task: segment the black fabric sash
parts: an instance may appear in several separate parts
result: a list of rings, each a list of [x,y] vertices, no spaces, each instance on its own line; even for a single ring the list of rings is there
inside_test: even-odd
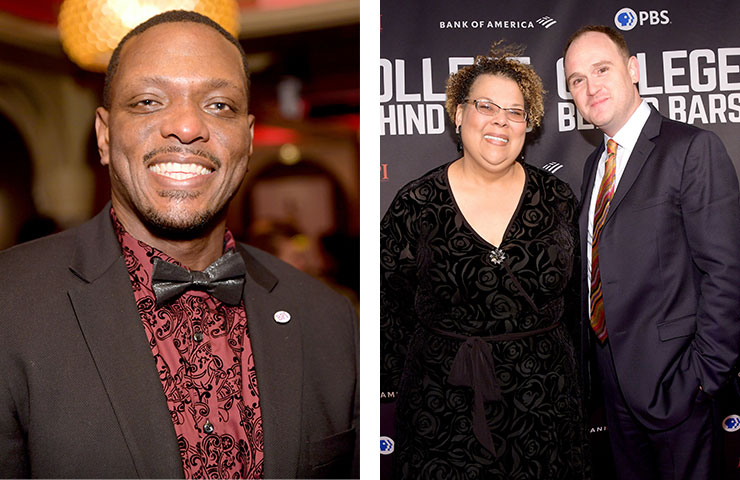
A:
[[[469,387],[473,389],[474,400],[472,421],[474,434],[484,447],[498,457],[501,453],[495,449],[490,431],[487,424],[484,406],[485,402],[501,400],[501,390],[496,378],[494,362],[490,342],[510,341],[543,334],[559,327],[560,321],[549,326],[531,331],[510,333],[490,336],[471,336],[445,331],[431,327],[424,327],[429,331],[440,336],[454,339],[462,342],[456,354],[447,380],[451,385]]]

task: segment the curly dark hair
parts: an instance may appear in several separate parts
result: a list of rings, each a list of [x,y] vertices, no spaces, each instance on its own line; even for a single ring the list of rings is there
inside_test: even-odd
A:
[[[480,55],[475,58],[474,64],[463,67],[448,78],[446,85],[446,110],[451,120],[454,124],[457,106],[463,104],[468,98],[469,91],[475,81],[480,75],[487,74],[505,77],[515,81],[521,90],[524,99],[528,127],[539,127],[544,113],[544,103],[543,98],[546,92],[543,88],[542,81],[540,77],[531,66],[522,63],[514,59],[522,55],[525,49],[522,45],[504,44],[504,40],[498,40],[491,45],[489,55],[487,56]]]

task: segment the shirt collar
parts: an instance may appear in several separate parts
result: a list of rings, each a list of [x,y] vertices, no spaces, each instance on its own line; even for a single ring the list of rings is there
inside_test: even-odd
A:
[[[604,134],[604,145],[611,138],[621,147],[631,151],[634,147],[645,124],[651,112],[649,104],[643,99],[640,104],[622,128],[612,137]]]

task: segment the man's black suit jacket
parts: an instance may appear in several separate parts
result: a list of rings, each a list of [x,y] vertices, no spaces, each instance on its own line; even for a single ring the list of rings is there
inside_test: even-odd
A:
[[[134,300],[130,281],[106,207],[98,216],[76,229],[15,247],[0,255],[0,477],[122,478],[182,478],[183,472],[177,440],[153,358]],[[240,244],[237,249],[244,258],[248,272],[243,296],[255,362],[263,419],[265,478],[356,476],[358,420],[358,323],[351,304],[319,282],[259,250]],[[272,316],[282,309],[293,316],[288,323],[277,323]]]
[[[740,205],[737,174],[720,139],[713,133],[667,119],[651,108],[651,113],[639,136],[611,202],[599,242],[599,256],[606,324],[618,381],[628,405],[641,423],[651,429],[667,429],[686,419],[697,396],[714,395],[726,381],[740,349]],[[581,194],[582,204],[580,219],[582,258],[583,325],[588,329],[588,286],[586,281],[588,216],[597,163],[604,149],[603,144],[586,160]]]

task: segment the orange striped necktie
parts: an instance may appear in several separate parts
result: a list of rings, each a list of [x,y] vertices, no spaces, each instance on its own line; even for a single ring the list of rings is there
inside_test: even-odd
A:
[[[593,225],[591,272],[590,309],[591,313],[590,320],[591,325],[599,341],[604,342],[607,336],[604,314],[602,291],[599,262],[599,243],[600,237],[614,191],[616,167],[616,159],[617,143],[610,138],[607,143],[607,152],[604,175],[597,195]]]

